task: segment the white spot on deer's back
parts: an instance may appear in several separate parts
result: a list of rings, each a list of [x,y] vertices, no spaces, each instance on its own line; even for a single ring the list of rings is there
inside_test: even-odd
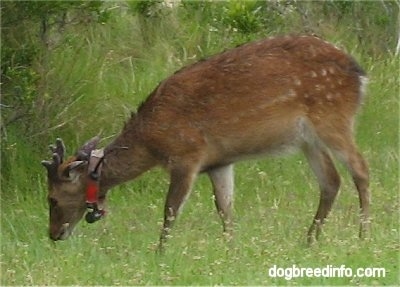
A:
[[[294,77],[293,78],[293,83],[297,86],[301,86],[302,83],[300,79],[296,76]]]
[[[312,78],[316,78],[317,77],[317,73],[314,71],[310,71],[310,75]]]
[[[288,94],[287,92],[287,97],[292,98],[292,97],[296,97],[297,95],[296,91],[292,89],[289,89]]]
[[[289,89],[289,90],[281,95],[279,95],[275,98],[273,102],[276,103],[283,102],[291,99],[297,96],[297,94],[295,90],[293,89]]]
[[[327,74],[327,70],[326,69],[322,69],[321,71],[321,75],[324,76],[328,75]]]
[[[317,54],[317,50],[314,46],[310,46],[309,50],[311,54],[311,57],[315,57]]]

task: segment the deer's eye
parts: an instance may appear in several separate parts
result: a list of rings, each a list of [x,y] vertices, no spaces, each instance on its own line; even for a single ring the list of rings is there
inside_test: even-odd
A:
[[[58,201],[54,198],[53,197],[49,197],[48,200],[50,206],[53,207],[57,206]]]

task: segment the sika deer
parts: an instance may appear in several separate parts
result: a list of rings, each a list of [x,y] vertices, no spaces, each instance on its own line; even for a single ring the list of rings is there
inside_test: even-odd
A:
[[[87,216],[89,223],[99,219],[104,213],[97,204],[102,202],[111,187],[133,179],[156,165],[162,165],[170,174],[170,185],[165,204],[164,221],[160,241],[160,248],[165,241],[174,221],[187,197],[194,181],[199,173],[207,173],[212,183],[216,206],[222,220],[224,232],[232,230],[233,164],[237,161],[269,154],[278,154],[297,149],[303,151],[318,181],[320,188],[319,206],[308,233],[309,242],[314,234],[318,237],[321,227],[331,208],[339,188],[340,178],[331,158],[331,152],[345,164],[352,176],[359,195],[361,214],[360,237],[368,223],[369,196],[367,164],[358,151],[353,138],[353,125],[355,115],[362,102],[367,78],[364,72],[352,58],[332,45],[313,36],[287,36],[263,40],[243,45],[183,68],[159,84],[128,122],[113,142],[103,149],[94,150],[99,138],[89,141],[70,159],[63,161],[64,147],[60,139],[53,149],[53,160],[42,162],[48,168],[50,213],[50,236],[53,240],[66,239],[89,205],[91,209]]]

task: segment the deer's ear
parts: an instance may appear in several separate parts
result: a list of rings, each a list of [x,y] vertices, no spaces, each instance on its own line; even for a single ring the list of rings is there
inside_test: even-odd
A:
[[[68,180],[74,181],[78,180],[81,175],[83,174],[88,163],[89,162],[85,161],[77,160],[79,161],[74,161],[72,162],[64,169],[63,174],[64,177],[70,179]]]
[[[84,144],[84,145],[80,147],[76,153],[77,158],[80,160],[89,160],[90,155],[91,151],[95,149],[100,140],[100,138],[99,136],[95,136]]]

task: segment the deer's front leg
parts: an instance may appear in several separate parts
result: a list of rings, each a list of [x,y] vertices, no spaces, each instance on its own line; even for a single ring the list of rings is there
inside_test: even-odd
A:
[[[182,168],[171,170],[171,179],[169,189],[166,200],[165,204],[164,213],[164,220],[163,227],[161,233],[159,247],[159,251],[162,251],[164,245],[168,237],[169,233],[178,214],[190,192],[194,179],[196,178],[197,172],[190,169]]]
[[[208,174],[212,183],[213,187],[215,203],[218,213],[221,218],[223,226],[223,231],[230,235],[231,235],[232,231],[232,212],[231,212],[233,201],[234,182],[233,169],[233,165],[228,165],[226,166],[218,167],[208,171]]]

